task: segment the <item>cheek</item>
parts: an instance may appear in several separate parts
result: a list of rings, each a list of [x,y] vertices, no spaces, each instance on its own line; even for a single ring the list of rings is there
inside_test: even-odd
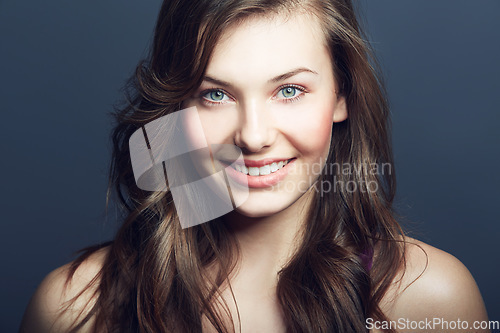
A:
[[[207,142],[201,118],[197,112],[196,108],[192,107],[191,108],[187,108],[180,111],[182,119],[183,128],[185,132],[186,138],[189,142],[189,146],[194,147],[203,148],[207,146]]]
[[[184,116],[184,124],[183,124],[188,140],[197,145],[201,144],[205,146],[207,145],[228,143],[228,138],[232,132],[232,128],[227,124],[233,124],[237,123],[237,113],[232,108],[227,108],[216,110],[208,110],[202,107],[197,106],[195,102],[188,100],[182,104],[183,110],[187,110],[191,111]]]
[[[213,110],[209,111],[200,109],[199,114],[202,127],[208,144],[216,144],[233,143],[232,139],[234,134],[235,126],[238,122],[237,110],[231,108],[227,108],[222,110]]]
[[[307,158],[313,159],[326,158],[327,152],[328,154],[331,138],[333,110],[332,104],[325,104],[316,106],[307,110],[301,110],[297,116],[293,118],[293,125],[290,121],[290,130],[288,133],[288,139],[298,150],[300,154]]]

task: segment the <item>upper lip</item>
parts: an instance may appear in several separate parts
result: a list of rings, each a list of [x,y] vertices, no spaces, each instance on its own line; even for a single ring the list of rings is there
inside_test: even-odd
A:
[[[258,160],[254,160],[244,159],[244,163],[246,167],[262,167],[262,166],[271,164],[276,162],[277,163],[281,161],[286,161],[292,159],[290,158],[266,158],[264,159]],[[231,163],[228,164],[234,164],[243,165],[240,160],[238,160]]]

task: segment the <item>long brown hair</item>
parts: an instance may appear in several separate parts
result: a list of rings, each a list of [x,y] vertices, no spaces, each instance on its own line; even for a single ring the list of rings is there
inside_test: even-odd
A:
[[[151,53],[147,60],[140,63],[130,83],[132,90],[127,105],[116,113],[117,124],[112,134],[113,150],[110,182],[125,213],[124,222],[110,246],[109,253],[99,274],[92,282],[97,285],[96,302],[91,311],[73,327],[75,332],[91,318],[95,319],[95,332],[201,332],[203,314],[219,332],[236,331],[235,327],[222,319],[221,307],[229,314],[227,305],[217,303],[218,290],[238,261],[237,244],[226,225],[216,220],[185,229],[181,228],[170,192],[145,192],[136,186],[130,161],[128,141],[133,132],[155,119],[180,109],[183,101],[194,93],[200,84],[211,55],[222,33],[230,26],[252,15],[292,15],[297,11],[304,10],[320,19],[332,57],[335,78],[342,94],[346,99],[349,116],[346,121],[334,124],[330,151],[326,165],[355,165],[361,167],[355,172],[343,172],[342,167],[322,174],[318,180],[357,184],[358,190],[350,191],[345,187],[315,195],[301,242],[296,252],[279,274],[277,293],[289,332],[364,332],[366,318],[385,319],[379,304],[404,261],[403,249],[399,241],[402,232],[395,218],[392,207],[395,191],[395,178],[389,132],[389,113],[384,89],[376,70],[376,63],[364,38],[350,0],[199,0],[195,1],[165,0],[159,13]],[[99,247],[92,247],[73,263],[73,271]],[[204,269],[215,262],[218,268],[216,279],[210,279]],[[391,165],[389,172],[372,172],[369,168],[375,165]],[[371,259],[375,246],[377,250],[370,266]]]

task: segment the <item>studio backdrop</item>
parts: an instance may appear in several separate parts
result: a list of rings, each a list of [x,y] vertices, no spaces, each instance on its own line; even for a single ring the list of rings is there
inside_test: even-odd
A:
[[[105,211],[107,176],[111,152],[109,138],[112,120],[109,114],[124,97],[120,90],[138,62],[146,56],[161,1],[119,1],[81,2],[57,0],[2,0],[0,4],[0,76],[1,218],[1,235],[0,332],[16,332],[29,299],[39,283],[49,272],[73,259],[75,251],[89,245],[111,239],[118,223],[115,208]],[[395,167],[398,181],[397,210],[409,235],[453,254],[467,266],[475,278],[485,301],[490,320],[500,320],[498,277],[500,273],[498,241],[500,237],[499,198],[500,135],[498,129],[500,121],[500,0],[428,0],[424,1],[366,0],[358,2],[363,24],[384,72],[391,105]]]

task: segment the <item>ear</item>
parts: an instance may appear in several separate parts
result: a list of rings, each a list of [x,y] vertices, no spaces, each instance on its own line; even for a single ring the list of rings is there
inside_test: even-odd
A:
[[[348,115],[348,112],[345,97],[340,95],[337,95],[337,99],[333,114],[333,122],[341,122],[347,119]]]

